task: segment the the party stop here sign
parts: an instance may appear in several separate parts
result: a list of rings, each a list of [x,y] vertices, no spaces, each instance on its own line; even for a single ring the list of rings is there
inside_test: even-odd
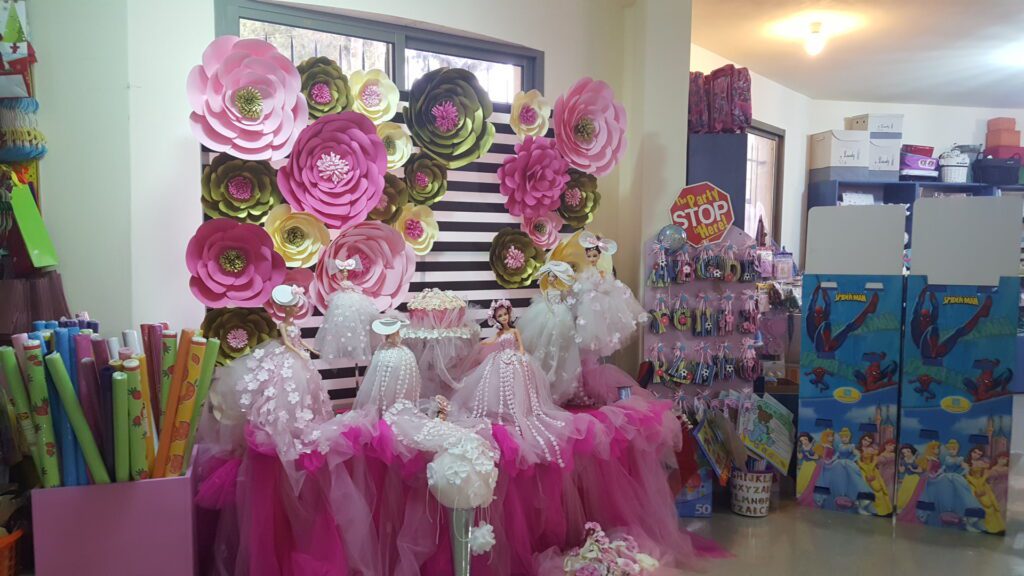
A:
[[[695,247],[720,241],[734,221],[734,217],[729,194],[707,182],[684,187],[670,209],[672,223],[683,228],[688,242]]]

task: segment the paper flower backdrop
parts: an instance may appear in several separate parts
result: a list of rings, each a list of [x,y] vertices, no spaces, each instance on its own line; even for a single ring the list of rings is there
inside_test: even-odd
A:
[[[421,153],[412,157],[405,166],[405,178],[411,201],[420,204],[432,205],[440,199],[447,193],[447,170],[441,162],[425,154]]]
[[[308,297],[301,299],[301,304],[287,308],[276,304],[271,297],[263,305],[264,309],[275,322],[283,322],[289,313],[294,322],[308,318],[312,312],[312,304],[308,298],[313,282],[314,276],[312,271],[307,268],[294,268],[288,270],[280,284],[294,286],[302,290]]]
[[[582,228],[591,222],[600,202],[601,197],[597,187],[597,179],[592,175],[571,168],[568,173],[569,179],[562,192],[558,212],[565,222],[576,229]]]
[[[560,195],[564,185],[568,180],[568,162],[558,153],[553,140],[527,136],[523,142],[515,145],[516,155],[507,157],[497,172],[501,194],[506,196],[505,206],[513,216],[535,217],[542,215],[558,208],[560,204]]]
[[[467,70],[442,67],[428,72],[413,83],[410,93],[409,105],[404,108],[403,115],[414,140],[421,150],[437,159],[450,169],[458,168],[474,161],[487,152],[493,142],[495,131],[494,127],[488,120],[494,110],[491,100],[472,72]]]
[[[237,158],[249,160],[277,160],[288,155],[300,132],[308,122],[306,99],[300,91],[300,76],[294,65],[266,41],[255,39],[240,39],[234,36],[223,36],[214,40],[203,53],[203,63],[193,68],[187,79],[187,94],[192,111],[190,121],[194,135],[202,144],[215,151],[226,152]]]
[[[403,235],[405,240],[413,249],[417,255],[424,255],[430,252],[439,233],[439,228],[433,212],[428,206],[410,204],[406,204],[401,210],[393,227]]]
[[[402,125],[391,122],[383,122],[377,128],[377,133],[384,145],[387,156],[387,169],[390,170],[400,168],[405,165],[412,153],[413,145],[411,138],[405,130]]]
[[[293,212],[290,206],[283,204],[273,209],[268,215],[265,224],[265,229],[272,239],[275,251],[283,257],[287,266],[305,268],[315,264],[320,250],[330,241],[329,232],[322,222],[311,214],[302,212]]]
[[[605,175],[611,171],[625,150],[626,142],[626,115],[623,106],[615,100],[611,87],[605,82],[584,77],[556,100],[553,120],[556,142],[559,150],[574,168],[599,176]]]
[[[349,111],[321,117],[302,132],[286,165],[277,172],[278,184],[285,199],[295,208],[314,214],[330,228],[344,230],[364,220],[370,211],[376,207],[382,193],[386,168],[386,155],[384,146],[371,120],[357,113]]]
[[[536,217],[525,217],[522,223],[521,228],[539,248],[550,249],[557,245],[560,240],[559,232],[564,222],[562,218],[555,212],[550,212]]]
[[[383,222],[386,224],[393,224],[399,215],[401,208],[409,202],[409,193],[408,188],[404,180],[392,174],[389,173],[385,175],[385,184],[382,196],[377,206],[368,216],[369,219]]]
[[[340,275],[331,273],[330,262],[358,257],[363,268],[349,273],[349,280],[358,286],[383,311],[396,307],[405,299],[415,268],[415,254],[411,246],[407,245],[401,234],[391,227],[379,222],[363,222],[337,236],[322,252],[315,270],[314,288],[311,295],[314,302],[321,311],[326,311],[330,294],[336,291],[341,281]]]
[[[352,72],[349,80],[353,98],[352,103],[352,109],[366,116],[378,125],[392,119],[397,112],[399,100],[399,90],[384,71],[377,69],[366,71],[359,70]]]
[[[203,223],[189,242],[186,249],[186,263],[191,276],[190,287],[195,297],[205,305],[212,308],[261,306],[286,273],[283,257],[274,251],[273,242],[265,230],[257,225],[239,222],[230,219],[220,218]]]
[[[544,262],[544,252],[530,238],[525,232],[511,228],[503,228],[493,239],[490,247],[489,256],[490,265],[498,283],[505,288],[520,288],[528,286],[532,283],[534,276]]]
[[[538,137],[544,137],[548,131],[551,106],[539,91],[534,89],[527,92],[519,92],[514,97],[512,105],[509,123],[515,133],[521,140],[528,136]]]
[[[276,181],[276,173],[269,162],[239,160],[225,154],[215,156],[210,165],[204,168],[201,183],[202,194],[201,199],[205,214],[212,218],[227,217],[256,224],[263,223],[272,208],[283,201]]]
[[[301,77],[301,88],[306,100],[309,111],[309,119],[315,120],[325,115],[337,113],[350,109],[352,105],[352,98],[349,81],[336,62],[326,57],[320,56],[307,59],[297,65],[297,69]]]
[[[249,354],[259,344],[277,336],[278,332],[275,322],[263,308],[223,308],[208,310],[200,326],[206,338],[218,338],[221,343],[217,360],[217,365],[224,365],[239,357]]]

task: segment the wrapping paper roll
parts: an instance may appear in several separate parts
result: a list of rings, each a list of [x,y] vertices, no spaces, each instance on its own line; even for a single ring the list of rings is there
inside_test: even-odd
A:
[[[143,324],[141,328],[143,342],[144,354],[147,359],[145,367],[149,392],[149,404],[152,423],[155,428],[159,430],[159,416],[160,412],[158,404],[161,397],[161,355],[163,324]],[[154,432],[151,438],[156,437]]]
[[[68,373],[72,387],[77,398],[79,392],[78,375],[77,348],[77,337],[80,333],[80,328],[77,320],[70,320],[67,327],[69,338],[69,346],[67,356],[63,357],[65,367]],[[80,444],[75,447],[77,482],[78,485],[88,485],[91,479],[88,474],[88,467],[85,461],[83,451]]]
[[[135,354],[132,348],[126,346],[122,347],[118,350],[118,360],[124,361],[132,358]]]
[[[187,446],[184,454],[185,460],[184,470],[188,470],[197,427],[201,420],[203,407],[208,396],[213,374],[216,366],[216,362],[219,351],[220,343],[219,339],[211,338],[206,341],[206,348],[199,379],[195,404],[192,414]]]
[[[74,433],[64,412],[62,403],[58,401],[57,391],[53,386],[52,379],[49,379],[49,397],[51,401],[51,408],[53,424],[58,437],[58,451],[60,455],[61,463],[62,481],[64,486],[79,486],[78,461],[77,453],[79,449],[74,439]],[[64,357],[70,357],[68,353],[70,348],[68,331],[66,327],[56,327],[52,333],[52,346],[47,345],[45,339],[45,332],[41,352],[44,356],[51,351],[56,351]]]
[[[133,480],[142,480],[149,477],[149,463],[147,459],[146,442],[149,435],[149,420],[146,404],[144,400],[143,387],[140,362],[135,359],[124,360],[124,372],[127,376],[129,435],[129,451],[130,475]]]
[[[100,453],[77,398],[72,383],[60,354],[55,352],[46,357],[46,364],[52,376],[54,383],[66,412],[69,421],[73,429],[86,465],[95,484],[110,484],[109,475],[103,463]]]
[[[131,355],[137,355],[143,353],[140,343],[138,332],[131,329],[126,329],[122,331],[122,341],[124,342],[124,346],[131,350]]]
[[[160,425],[162,430],[164,416],[167,409],[167,402],[173,376],[173,368],[176,362],[177,354],[177,332],[168,330],[162,332],[161,339],[160,371],[161,375],[160,394]]]
[[[37,340],[26,340],[24,344],[25,363],[27,388],[31,402],[31,412],[38,439],[38,453],[42,462],[40,466],[40,477],[43,487],[60,487],[60,467],[58,461],[58,452],[50,410],[50,401],[43,362],[41,342]]]
[[[98,395],[101,420],[101,431],[99,435],[102,439],[101,449],[107,469],[115,470],[115,455],[113,421],[113,393],[112,389],[113,383],[113,374],[117,371],[108,365],[100,369],[99,391]]]
[[[110,361],[109,351],[102,336],[95,334],[91,336],[93,351],[93,356],[96,360],[97,366],[99,368],[105,367]]]
[[[30,403],[28,395],[13,347],[0,347],[0,362],[7,384],[11,400],[14,406],[15,416],[22,434],[31,450],[37,471],[41,475],[42,460],[39,456],[37,437],[32,423]]]
[[[130,477],[130,451],[128,405],[128,376],[123,372],[115,372],[112,376],[113,406],[114,447],[115,457],[115,478],[117,482],[127,482]]]
[[[118,352],[121,347],[121,343],[118,337],[110,337],[106,339],[106,343],[108,351],[109,358],[113,359],[118,358]]]
[[[93,358],[89,357],[80,359],[79,368],[79,397],[86,420],[102,453],[105,440],[100,405],[100,397],[99,393],[100,385],[99,373]]]
[[[151,472],[155,459],[155,447],[154,440],[155,432],[153,426],[153,408],[152,398],[150,394],[148,357],[144,354],[136,356],[134,359],[138,361],[139,366],[140,389],[142,394],[143,410],[145,417],[145,430],[146,462],[147,460],[146,470]]]
[[[174,413],[175,422],[170,438],[170,447],[166,470],[166,477],[180,476],[185,470],[185,452],[189,444],[191,424],[195,406],[205,357],[208,352],[206,339],[199,337],[194,337],[189,346],[186,375],[180,388],[177,407]]]
[[[153,476],[157,478],[164,478],[169,459],[169,451],[172,441],[173,432],[177,424],[177,410],[182,384],[185,379],[190,356],[189,351],[195,330],[183,329],[180,334],[177,353],[174,363],[169,391],[167,396],[166,409],[161,427],[159,448],[154,468]]]

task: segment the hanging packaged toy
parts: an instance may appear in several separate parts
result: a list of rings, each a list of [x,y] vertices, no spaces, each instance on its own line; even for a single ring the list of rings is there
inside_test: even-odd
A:
[[[680,342],[673,345],[673,358],[668,370],[669,378],[674,382],[680,385],[692,384],[693,378],[693,373],[685,356],[685,345]]]
[[[698,303],[692,324],[694,337],[707,337],[716,336],[718,331],[718,313],[710,305],[710,296],[704,292],[698,293]]]
[[[723,250],[723,254],[720,258],[722,271],[722,280],[729,282],[735,282],[740,281],[742,274],[742,265],[736,258],[736,247],[732,243],[728,243]]]
[[[781,251],[774,255],[773,276],[775,280],[786,281],[792,279],[795,267],[792,254],[786,251],[784,247]]]
[[[756,343],[753,339],[747,338],[742,339],[743,350],[740,358],[740,362],[737,370],[739,377],[747,381],[754,381],[760,376],[761,370],[761,364],[757,357],[756,350]]]
[[[695,371],[694,380],[694,384],[699,386],[710,387],[714,381],[715,375],[715,366],[712,360],[710,352],[710,345],[706,342],[701,342],[697,344],[698,359]]]
[[[649,329],[652,334],[660,335],[665,333],[670,325],[671,319],[666,300],[664,294],[658,293],[656,308],[649,311],[650,318],[649,323]]]
[[[691,282],[695,279],[695,273],[694,266],[689,253],[689,245],[684,245],[678,250],[674,256],[675,266],[675,282],[684,284]]]
[[[715,254],[710,245],[706,245],[699,250],[696,266],[696,277],[699,279],[721,279],[722,275],[721,264],[721,257]]]
[[[665,287],[669,285],[670,281],[670,275],[667,252],[667,248],[658,241],[651,247],[651,253],[654,257],[651,271],[648,277],[647,282],[648,286],[657,287]]]
[[[758,328],[760,315],[759,310],[759,303],[758,292],[753,289],[745,289],[743,292],[743,307],[740,311],[740,321],[739,332],[746,334],[752,334],[756,332]]]
[[[757,249],[756,253],[757,267],[760,278],[765,279],[771,279],[774,273],[774,254],[771,248],[762,247]]]
[[[735,317],[733,309],[733,304],[735,296],[732,292],[727,290],[720,299],[721,310],[719,314],[719,335],[731,336],[734,332],[735,324]]]
[[[734,377],[735,369],[735,360],[731,357],[729,344],[723,343],[719,345],[717,354],[712,358],[715,366],[715,372],[719,379],[726,380],[730,380]]]
[[[692,314],[688,306],[688,298],[685,292],[681,291],[671,312],[672,316],[672,322],[674,327],[681,332],[690,329],[692,322]]]
[[[648,361],[652,364],[653,371],[652,384],[666,385],[669,381],[666,362],[663,354],[664,350],[663,344],[659,343],[650,348]]]
[[[740,281],[748,283],[757,281],[758,272],[756,253],[756,247],[752,244],[746,251],[746,252],[741,265],[741,274]]]

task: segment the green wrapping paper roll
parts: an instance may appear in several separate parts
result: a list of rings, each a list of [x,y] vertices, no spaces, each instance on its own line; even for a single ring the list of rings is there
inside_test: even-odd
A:
[[[127,482],[130,477],[130,452],[128,408],[128,376],[123,372],[116,372],[112,375],[114,435],[115,455],[115,478],[117,482]]]
[[[146,408],[141,379],[141,363],[135,359],[130,359],[123,362],[124,371],[127,376],[129,439],[129,453],[130,475],[133,480],[141,480],[149,478],[149,468],[147,454],[147,441],[149,426],[149,419]]]
[[[191,421],[188,444],[184,455],[185,459],[184,470],[188,469],[197,427],[202,415],[203,407],[208,394],[219,351],[220,341],[216,338],[209,338],[206,343],[206,349],[201,368],[200,377],[197,387],[197,394]]]
[[[46,357],[46,364],[68,419],[71,425],[81,449],[82,454],[94,484],[109,484],[110,480],[108,472],[104,466],[100,452],[87,422],[62,358],[59,353],[53,352]]]
[[[28,391],[31,401],[31,413],[37,437],[37,451],[41,461],[39,468],[42,485],[47,488],[60,486],[60,471],[52,421],[50,410],[50,404],[41,349],[41,343],[37,340],[27,340],[24,346],[25,363]]]
[[[30,410],[30,403],[17,361],[14,349],[9,346],[0,347],[0,360],[11,395],[17,421],[22,434],[31,450],[37,471],[41,477],[41,470],[42,460],[39,456],[39,452],[35,430],[32,422]]]
[[[159,407],[160,421],[162,427],[163,417],[167,410],[168,397],[170,390],[174,364],[175,364],[177,353],[177,332],[168,330],[162,333],[161,354],[160,364],[161,368],[160,403]]]

